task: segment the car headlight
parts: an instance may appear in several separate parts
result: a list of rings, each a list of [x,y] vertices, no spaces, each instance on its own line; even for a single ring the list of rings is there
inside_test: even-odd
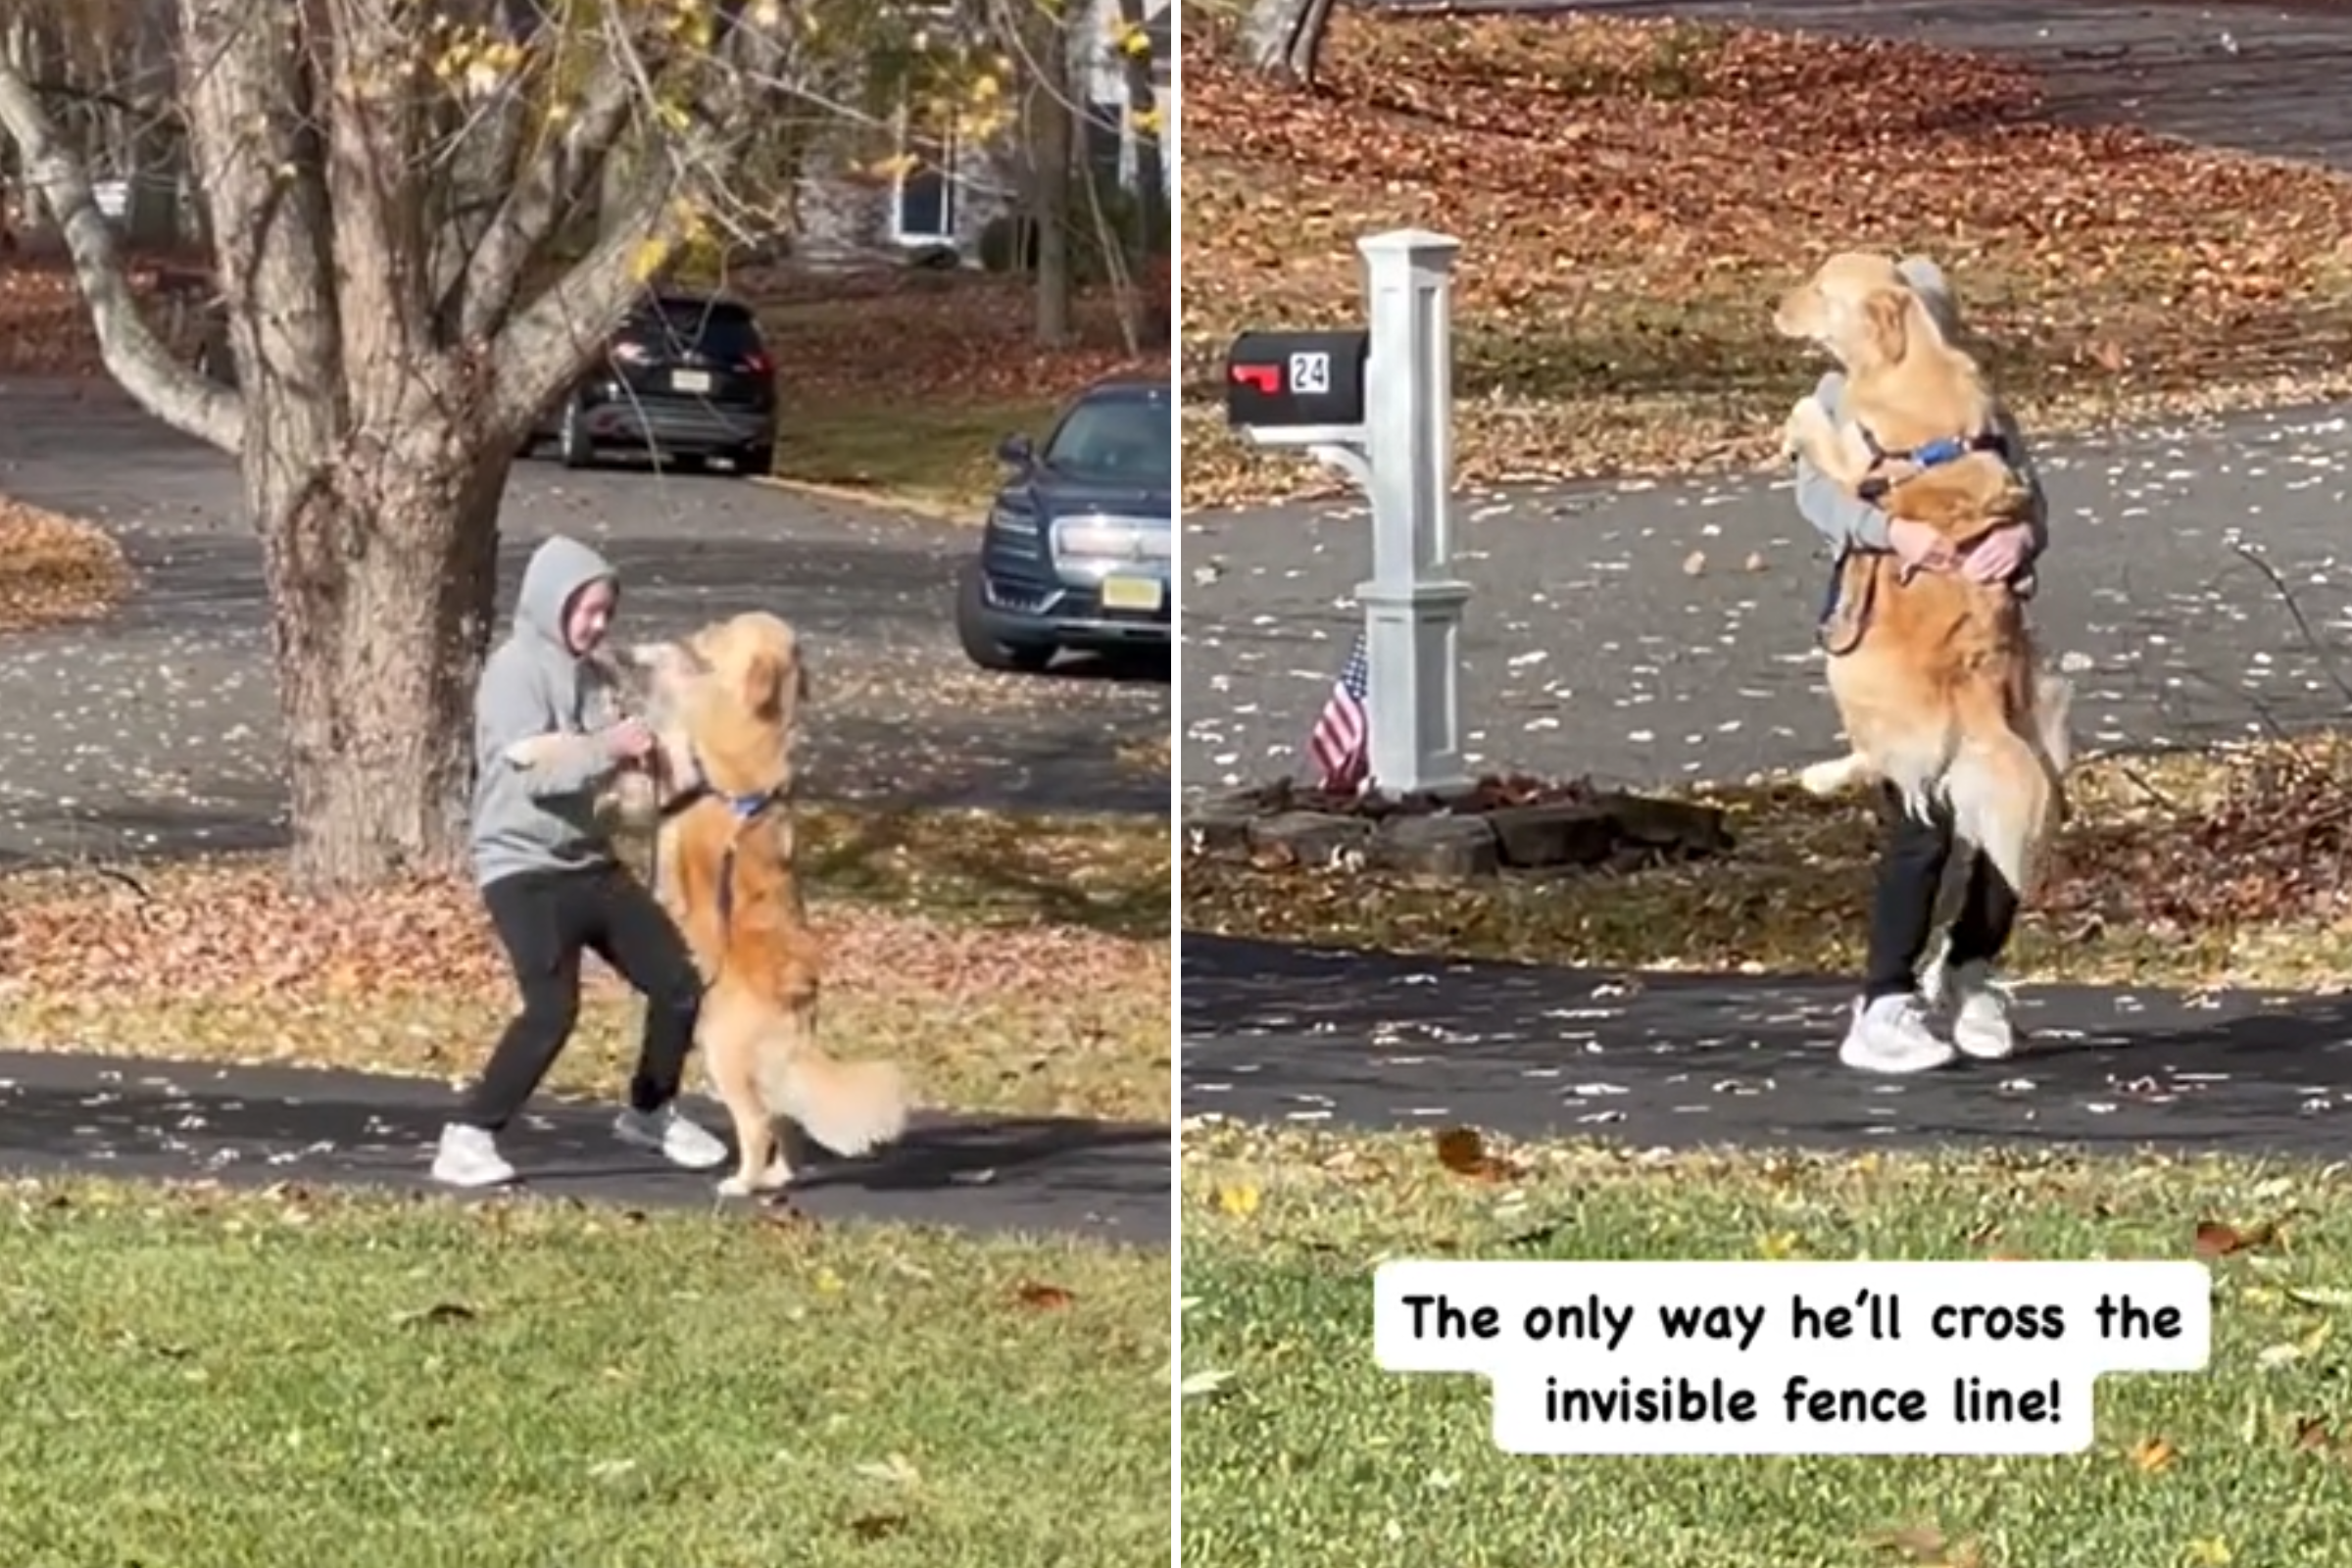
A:
[[[1007,509],[1000,505],[991,507],[986,525],[991,529],[1016,535],[1033,536],[1038,532],[1038,520],[1034,514]]]

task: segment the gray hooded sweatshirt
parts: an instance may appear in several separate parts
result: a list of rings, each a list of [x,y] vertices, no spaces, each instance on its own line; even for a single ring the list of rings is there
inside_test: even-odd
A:
[[[513,631],[489,657],[475,698],[475,783],[471,820],[471,845],[477,883],[485,885],[518,873],[584,869],[612,863],[612,842],[593,816],[595,795],[616,765],[592,736],[620,718],[615,695],[596,664],[570,653],[563,628],[572,598],[595,581],[614,579],[614,570],[595,550],[559,535],[544,542],[530,559],[520,586]],[[506,749],[519,741],[553,732],[581,737],[564,755],[527,769],[507,760]]]
[[[1799,510],[1839,560],[1852,550],[1887,551],[1887,514],[1862,501],[1807,462],[1799,461],[1796,473],[1795,498]],[[1898,263],[1900,270],[1948,337],[1960,337],[1961,324],[1948,283],[1939,268],[1924,257],[1909,257]],[[2022,435],[2014,420],[2004,416],[2002,423],[2010,463],[2031,488],[2032,544],[2024,566],[2029,576],[2047,543],[2046,500]],[[1813,394],[1835,419],[1844,388],[1843,375],[1835,369],[1822,376]]]

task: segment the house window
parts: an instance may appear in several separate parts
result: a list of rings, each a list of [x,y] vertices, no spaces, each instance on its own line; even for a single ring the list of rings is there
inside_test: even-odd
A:
[[[955,208],[955,145],[952,137],[908,137],[904,150],[913,163],[900,171],[893,181],[892,231],[894,240],[906,243],[936,243],[953,241],[956,236]]]

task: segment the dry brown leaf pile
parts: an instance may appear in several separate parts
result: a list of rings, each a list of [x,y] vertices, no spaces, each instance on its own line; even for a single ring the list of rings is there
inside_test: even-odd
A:
[[[357,899],[318,903],[291,893],[267,858],[166,867],[111,876],[84,869],[24,874],[0,881],[0,998],[80,992],[133,1004],[150,995],[182,1003],[298,996],[327,1002],[420,993],[509,1001],[513,983],[473,888],[457,877],[425,880]],[[1133,984],[1139,961],[1167,949],[1061,926],[1005,927],[960,924],[837,903],[815,911],[831,984],[867,992],[921,993],[946,1003],[1036,991],[1045,982],[1067,994]],[[620,983],[600,972],[592,985],[612,991]]]
[[[1690,468],[1765,460],[1779,416],[1819,368],[1769,331],[1770,301],[1827,249],[1855,244],[1925,252],[1946,263],[2023,415],[2042,426],[2273,402],[2352,387],[2352,181],[2315,168],[2200,151],[2129,127],[2061,125],[2044,115],[2035,74],[2022,64],[1914,45],[1571,15],[1517,17],[1387,16],[1342,11],[1315,92],[1287,91],[1242,74],[1188,32],[1183,348],[1186,387],[1200,403],[1216,397],[1225,346],[1241,326],[1354,324],[1362,313],[1357,236],[1407,223],[1461,237],[1456,292],[1457,465],[1466,481]],[[1239,501],[1312,482],[1307,465],[1251,456],[1203,414],[1187,428],[1187,501]]]
[[[129,592],[133,579],[121,550],[112,538],[96,526],[0,497],[0,632],[18,631],[88,619],[105,613]]]

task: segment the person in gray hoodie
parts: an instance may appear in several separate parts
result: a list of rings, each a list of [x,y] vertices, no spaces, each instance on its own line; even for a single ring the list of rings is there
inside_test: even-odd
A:
[[[1925,822],[1907,813],[1893,786],[1883,785],[1881,809],[1886,825],[1871,914],[1865,976],[1838,1057],[1848,1066],[1885,1073],[1911,1073],[1946,1065],[1962,1053],[1984,1060],[2005,1057],[2016,1048],[2005,993],[1993,973],[2015,922],[2019,898],[1983,856],[1972,854],[1963,900],[1950,929],[1945,967],[1953,1012],[1949,1041],[1935,1033],[1917,979],[1932,940],[1936,900],[1956,842],[1947,812]],[[1957,555],[1927,525],[1887,515],[1800,459],[1795,481],[1795,504],[1832,551],[1831,593],[1822,619],[1833,614],[1839,564],[1853,551],[1885,551],[1921,569],[1959,572],[1981,582],[2008,582],[2022,595],[2032,593],[2034,567],[2047,542],[2046,502],[2019,428],[2003,416],[2004,456],[2032,490],[2030,520],[1996,529]],[[1947,281],[1934,263],[1914,256],[1899,263],[1901,271],[1948,338],[1959,339],[1962,325]],[[1834,370],[1822,377],[1815,394],[1835,418],[1844,378]]]
[[[432,1170],[437,1180],[459,1187],[496,1186],[515,1178],[495,1141],[534,1093],[571,1035],[578,1014],[581,956],[592,949],[643,995],[647,1005],[641,1052],[615,1133],[623,1142],[656,1150],[687,1169],[712,1169],[729,1157],[724,1143],[675,1108],[703,994],[700,975],[682,937],[653,895],[620,863],[593,809],[598,791],[617,768],[648,758],[656,742],[643,722],[622,715],[609,678],[591,658],[606,637],[619,597],[615,572],[597,551],[561,535],[542,543],[524,570],[512,634],[487,660],[473,704],[476,769],[470,835],[476,881],[520,988],[521,1004],[461,1109],[443,1130]],[[509,760],[508,750],[521,740],[552,733],[574,738],[557,757],[527,768]]]

